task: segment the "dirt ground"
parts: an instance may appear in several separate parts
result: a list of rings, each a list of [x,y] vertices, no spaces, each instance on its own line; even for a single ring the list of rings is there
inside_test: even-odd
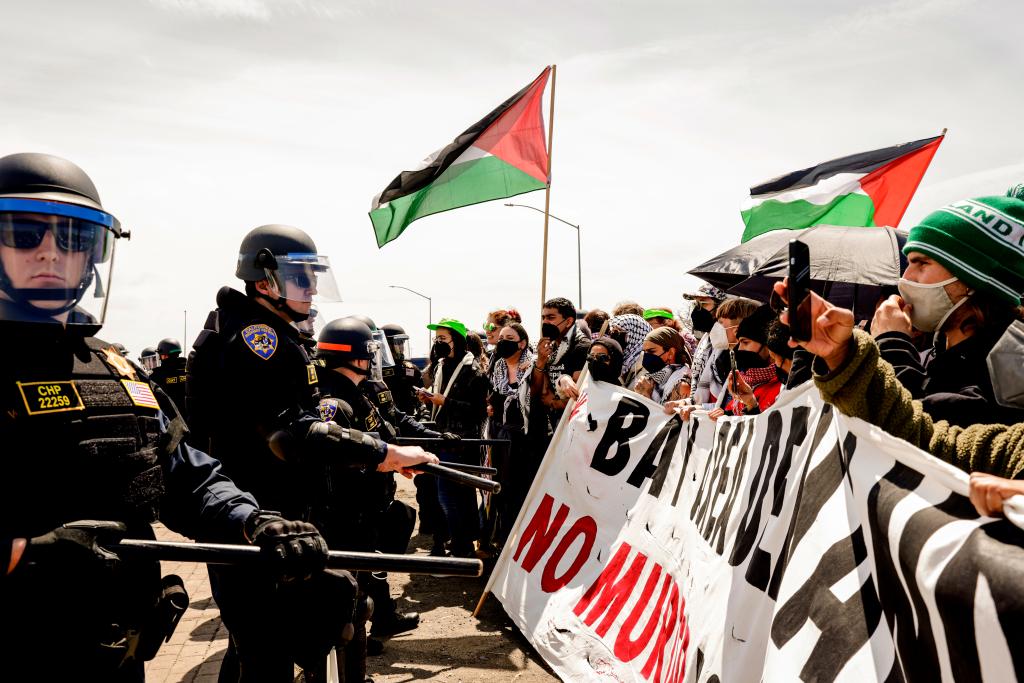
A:
[[[496,599],[489,596],[477,620],[471,615],[484,585],[484,578],[437,578],[427,575],[391,574],[388,579],[401,611],[420,611],[421,623],[418,629],[387,640],[384,655],[368,659],[368,674],[378,683],[402,683],[421,680],[450,682],[475,681],[536,683],[557,680],[512,623]],[[176,573],[183,578],[190,595],[190,606],[172,638],[146,667],[148,683],[215,682],[227,643],[227,635],[211,596],[205,566],[196,564],[164,563],[163,573]],[[399,477],[399,499],[415,507],[415,489],[411,481]],[[416,533],[409,552],[426,555],[432,538]],[[165,540],[185,540],[158,526],[158,537]]]

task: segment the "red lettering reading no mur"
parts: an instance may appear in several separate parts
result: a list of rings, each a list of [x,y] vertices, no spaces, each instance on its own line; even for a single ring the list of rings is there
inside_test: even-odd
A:
[[[609,642],[617,659],[628,663],[643,653],[653,640],[654,646],[639,673],[653,683],[675,683],[683,679],[689,631],[684,613],[685,601],[676,582],[659,564],[652,562],[647,578],[632,608],[616,632],[609,633],[637,588],[649,558],[640,551],[627,563],[634,550],[624,542],[598,577],[581,598],[572,611],[599,636]],[[564,534],[543,566],[540,588],[548,594],[561,589],[575,577],[589,558],[596,538],[596,523],[592,517],[584,516],[575,521]],[[554,513],[554,499],[546,493],[524,531],[513,558],[529,573],[534,570],[558,537],[569,515],[569,507],[562,503]],[[584,539],[571,564],[561,575],[557,575],[559,565],[578,537]],[[646,621],[634,638],[638,625],[649,611]],[[652,609],[648,610],[656,590],[657,596]]]

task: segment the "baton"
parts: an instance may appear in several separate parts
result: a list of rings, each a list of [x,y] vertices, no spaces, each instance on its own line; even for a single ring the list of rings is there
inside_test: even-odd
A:
[[[442,465],[427,463],[421,463],[407,468],[408,469],[430,474],[461,484],[467,485],[491,493],[499,493],[501,489],[501,483]]]
[[[460,445],[469,446],[506,446],[510,444],[510,441],[505,439],[467,439],[449,440],[438,437],[399,437],[394,441],[398,445],[418,445],[422,446],[442,444],[448,447],[456,447]]]
[[[209,543],[195,543],[126,539],[122,539],[117,544],[106,547],[119,555],[150,560],[231,565],[255,565],[267,562],[258,546]],[[355,571],[382,572],[478,577],[482,574],[482,562],[476,559],[390,554],[332,550],[328,552],[327,568]]]
[[[497,475],[497,470],[496,468],[479,465],[465,464],[450,462],[446,462],[443,466],[456,470],[472,474],[481,475]]]

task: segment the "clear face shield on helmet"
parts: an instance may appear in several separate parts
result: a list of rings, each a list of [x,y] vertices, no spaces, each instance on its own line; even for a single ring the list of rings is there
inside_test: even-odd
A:
[[[375,340],[367,342],[367,349],[370,355],[370,362],[369,369],[370,373],[368,379],[377,382],[383,381],[383,355],[380,343]]]
[[[53,322],[69,324],[102,324],[106,313],[116,237],[120,234],[120,224],[111,214],[79,205],[36,199],[0,197],[0,319],[27,322]]]
[[[160,365],[160,361],[159,357],[155,352],[151,355],[143,355],[139,357],[140,364],[146,372],[151,372]]]
[[[411,358],[411,349],[409,335],[394,335],[388,339],[388,345],[392,355],[396,360],[400,358],[404,360]]]
[[[393,355],[385,333],[379,329],[373,332],[374,341],[377,343],[380,350],[382,362],[382,366],[386,368],[395,366],[395,360]]]
[[[300,303],[310,303],[314,301],[325,303],[341,301],[333,271],[330,265],[328,257],[317,254],[302,254],[291,253],[281,256],[275,256],[276,268],[265,269],[268,281],[272,282],[280,296],[290,301]]]

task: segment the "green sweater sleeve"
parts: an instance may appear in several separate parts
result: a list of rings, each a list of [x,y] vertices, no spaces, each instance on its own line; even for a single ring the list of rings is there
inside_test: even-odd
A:
[[[909,391],[900,384],[891,365],[880,358],[878,347],[868,333],[855,329],[851,344],[851,354],[842,366],[824,375],[815,373],[815,382],[825,400],[833,404],[843,413],[869,422],[898,437],[967,472],[980,471],[1011,478],[1021,477],[1024,467],[1024,422],[1014,425],[978,424],[965,428],[950,425],[944,421],[934,423],[919,401],[913,400]]]

